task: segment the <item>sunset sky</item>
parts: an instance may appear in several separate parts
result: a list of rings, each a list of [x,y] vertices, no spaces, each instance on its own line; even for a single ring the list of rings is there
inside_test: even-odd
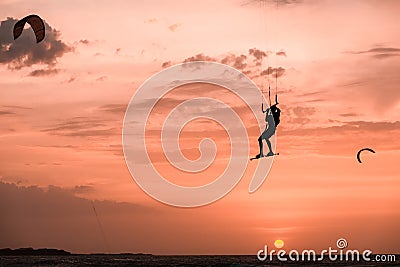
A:
[[[369,249],[376,253],[400,253],[400,141],[400,26],[399,22],[400,0],[308,1],[304,0],[250,1],[243,0],[215,1],[154,0],[144,1],[112,1],[44,0],[30,1],[2,0],[0,7],[0,247],[53,247],[81,253],[104,252],[139,252],[159,254],[254,254],[266,244],[272,247],[276,239],[283,239],[286,249],[324,249],[335,246],[337,238],[346,238],[351,249]],[[278,92],[282,116],[277,132],[277,155],[265,183],[254,193],[249,195],[248,188],[254,168],[264,160],[250,162],[239,184],[225,197],[211,204],[196,208],[178,208],[158,202],[141,190],[129,173],[122,150],[122,129],[125,111],[136,90],[152,75],[172,65],[197,59],[227,64],[243,72],[261,88],[266,88],[269,80],[275,94],[275,78],[260,74],[269,67],[279,69]],[[248,131],[251,156],[258,153],[256,122],[250,118],[245,105],[220,86],[204,84],[179,87],[158,104],[149,119],[147,140],[149,155],[158,171],[175,184],[197,186],[213,181],[223,171],[230,158],[228,134],[219,124],[197,119],[183,128],[180,141],[183,155],[192,160],[199,157],[198,143],[204,138],[212,138],[218,149],[216,159],[208,170],[195,174],[182,173],[168,164],[160,145],[160,123],[180,101],[202,96],[214,97],[238,109]],[[46,38],[37,45],[32,31],[27,27],[19,39],[13,40],[12,29],[15,22],[29,14],[39,14],[46,21]],[[356,162],[357,150],[369,146],[377,153],[362,153],[363,164]],[[259,52],[268,55],[261,60],[257,57]]]

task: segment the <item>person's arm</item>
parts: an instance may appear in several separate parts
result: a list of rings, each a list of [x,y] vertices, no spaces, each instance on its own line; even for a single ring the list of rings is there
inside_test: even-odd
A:
[[[263,104],[262,102],[262,111],[263,113],[267,112],[268,108],[265,110],[264,111]]]

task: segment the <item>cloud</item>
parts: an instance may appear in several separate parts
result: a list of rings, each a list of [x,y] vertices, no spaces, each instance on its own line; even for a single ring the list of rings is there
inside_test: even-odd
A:
[[[68,82],[66,83],[71,83],[76,80],[76,77],[72,77],[66,81]]]
[[[372,108],[375,113],[380,116],[389,115],[397,112],[396,109],[400,99],[399,80],[399,74],[400,64],[399,57],[395,54],[389,57],[394,60],[388,60],[382,59],[371,65],[371,59],[375,59],[380,54],[370,53],[369,52],[362,55],[367,55],[360,58],[356,68],[347,68],[345,78],[338,82],[336,86],[341,87],[337,93],[344,97],[342,102],[350,106],[354,106],[354,99],[357,99],[359,108],[367,109]],[[347,98],[348,94],[353,97]],[[382,49],[378,50],[373,51],[382,51]],[[393,51],[393,49],[387,49]]]
[[[285,51],[282,50],[278,52],[275,54],[278,56],[285,56],[286,58],[287,55]]]
[[[15,115],[15,113],[13,112],[8,111],[0,110],[0,116],[5,115]]]
[[[373,55],[373,57],[379,59],[383,59],[391,57],[396,57],[400,56],[400,53],[380,53],[382,54],[377,54]]]
[[[344,127],[350,130],[352,130],[356,129],[362,131],[371,131],[375,132],[380,131],[393,131],[391,130],[399,131],[400,129],[400,121],[390,122],[378,122],[358,121],[352,121],[350,122],[345,122],[343,126]]]
[[[284,105],[282,105],[282,115],[285,114],[285,123],[289,125],[293,125],[296,124],[300,125],[304,125],[310,122],[311,121],[311,117],[315,114],[316,110],[314,107],[303,107],[299,106],[293,107],[288,107]]]
[[[113,154],[117,156],[122,157],[124,156],[122,145],[118,144],[117,145],[113,145],[103,146],[98,150],[112,152]]]
[[[181,26],[181,24],[179,23],[175,23],[177,24],[173,24],[169,26],[168,25],[168,29],[172,32],[175,32],[177,28]]]
[[[97,78],[96,77],[96,81],[100,81],[98,82],[105,81],[107,78],[107,76],[101,76]]]
[[[29,113],[30,113],[31,107],[27,107],[14,105],[4,105],[0,107],[0,116],[7,116],[20,115],[25,114],[22,116],[24,116]],[[6,128],[2,129],[4,130]],[[4,126],[5,128],[5,125],[3,125]]]
[[[36,77],[45,76],[49,76],[54,75],[58,73],[59,73],[59,69],[37,69],[39,70],[35,70],[29,73],[29,76]]]
[[[285,69],[282,67],[275,68],[269,67],[268,68],[264,70],[259,74],[262,76],[268,75],[272,75],[274,77],[280,77],[285,73]]]
[[[107,104],[109,105],[104,105],[99,107],[100,110],[111,113],[116,114],[124,114],[126,110],[127,106],[126,104]]]
[[[110,128],[106,123],[104,118],[99,119],[84,117],[76,117],[57,124],[53,127],[41,130],[42,132],[46,132],[55,135],[64,136],[87,137],[107,137],[120,134],[120,130],[112,127]]]
[[[101,41],[97,40],[94,40],[82,39],[78,41],[74,41],[73,44],[73,49],[79,45],[90,46]]]
[[[222,55],[214,56],[210,56],[200,53],[194,56],[189,57],[183,60],[182,63],[197,61],[204,61],[219,62],[223,64],[229,65],[241,71],[252,78],[256,78],[260,76],[270,75],[273,77],[280,77],[284,75],[286,70],[282,67],[270,67],[266,70],[264,70],[260,73],[260,68],[263,58],[267,57],[270,52],[261,50],[256,48],[252,48],[248,50],[248,54],[240,54],[230,53]],[[164,68],[171,66],[174,63],[170,61],[166,61],[160,65]]]
[[[242,55],[237,56],[233,54],[230,54],[226,56],[221,60],[222,65],[223,64],[232,65],[233,67],[237,69],[242,70],[247,66],[246,60],[247,58],[247,56],[242,54]]]
[[[354,113],[343,113],[338,115],[341,115],[339,116],[346,117],[355,117],[359,115],[360,114]]]
[[[260,50],[256,48],[252,48],[248,50],[248,55],[242,54],[237,55],[233,53],[229,53],[229,54],[216,57],[213,57],[200,53],[194,56],[185,59],[183,62],[184,63],[195,61],[206,61],[221,62],[222,64],[226,64],[231,66],[237,69],[242,70],[248,67],[252,67],[254,64],[249,64],[247,61],[248,57],[250,56],[254,58],[253,62],[257,66],[260,66],[262,59],[268,56],[267,52]],[[270,68],[271,74],[278,72],[278,77],[282,76],[285,70],[281,67],[277,68]],[[169,66],[171,64],[171,60],[163,63],[163,67]],[[267,73],[263,74],[264,75]]]
[[[259,60],[265,57],[267,57],[267,53],[261,50],[254,48],[248,50],[249,54],[250,55],[254,56],[257,60]]]
[[[234,54],[230,54],[226,56],[221,60],[222,65],[223,64],[229,64],[235,61],[236,57]]]
[[[327,127],[305,128],[300,128],[293,130],[287,130],[280,132],[283,134],[309,135],[320,136],[338,134],[352,133],[356,131],[360,134],[367,132],[374,133],[386,133],[390,131],[394,131],[398,132],[400,129],[400,121],[390,122],[382,122],[360,121],[351,121],[349,122],[341,122],[341,125]],[[304,110],[304,112],[300,111],[299,115],[301,116],[302,113],[310,115],[316,112],[315,110],[310,112],[310,110]]]
[[[328,154],[335,155],[342,155],[355,153],[362,146],[370,145],[381,152],[395,150],[400,150],[400,145],[397,141],[397,137],[400,133],[400,121],[392,122],[353,121],[347,122],[334,121],[336,125],[325,127],[310,127],[306,123],[301,127],[286,127],[288,122],[282,122],[280,126],[279,133],[281,140],[281,147],[289,153],[290,149],[294,153],[309,151],[310,152],[324,155]],[[282,119],[287,121],[286,115],[282,113]]]
[[[268,53],[263,51],[256,48],[253,48],[248,50],[249,55],[253,56],[254,57],[254,61],[256,64],[256,66],[261,66],[261,65],[263,58],[268,56]]]
[[[400,48],[388,47],[376,47],[368,50],[356,51],[348,51],[344,53],[353,54],[371,54],[372,56],[373,57],[379,59],[383,59],[387,58],[400,56]]]
[[[236,57],[235,61],[233,65],[236,68],[241,70],[245,68],[247,66],[246,59],[247,57],[244,55],[239,55],[241,56]]]
[[[152,109],[152,113],[156,114],[157,113],[161,114],[165,114],[165,112],[169,111],[181,103],[184,100],[170,97],[163,97],[161,100],[157,98],[155,99],[148,99],[144,100],[136,105],[136,109],[142,110],[146,110],[149,106],[150,105],[156,101],[157,103],[153,110]],[[180,88],[179,92],[181,95],[190,94],[188,93],[197,94],[194,92],[192,92],[191,87],[182,87],[184,88]]]
[[[279,6],[291,5],[295,4],[299,4],[303,2],[303,0],[273,0],[275,1],[267,0],[250,0],[241,4],[241,6],[250,5],[256,5],[259,7],[261,3],[264,7],[264,5]]]
[[[296,97],[313,97],[319,95],[319,96],[327,93],[326,92],[326,91],[321,90],[319,91],[314,91],[305,93],[297,94]]]
[[[37,64],[42,64],[46,65],[50,68],[57,64],[57,59],[63,56],[64,54],[72,51],[74,47],[66,45],[60,38],[61,33],[53,28],[45,22],[46,31],[46,35],[44,40],[38,44],[36,42],[35,36],[30,28],[23,31],[22,35],[18,39],[14,41],[12,35],[13,27],[17,20],[9,17],[7,20],[1,21],[0,28],[0,49],[1,47],[0,60],[0,64],[7,64],[10,69],[19,69]]]
[[[2,107],[6,108],[2,110],[0,108],[0,116],[3,116],[16,115],[21,112],[32,109],[33,108],[19,106],[7,105],[3,105]]]
[[[85,39],[81,40],[78,42],[85,45],[89,45],[91,42],[89,40]]]
[[[303,0],[276,0],[277,5],[286,5],[299,4],[303,2]]]
[[[378,47],[380,48],[373,48],[365,51],[353,52],[357,54],[364,53],[387,53],[396,52],[400,52],[400,48],[383,47]]]
[[[78,185],[80,186],[76,186],[70,191],[76,194],[82,194],[91,193],[95,191],[94,187],[90,185]]]
[[[201,53],[196,55],[185,59],[183,62],[184,63],[196,61],[211,61],[215,62],[219,61],[215,58],[210,57],[205,55]]]
[[[148,235],[145,231],[149,225],[156,228],[158,223],[156,219],[162,214],[158,209],[143,205],[122,202],[90,200],[75,195],[93,192],[93,185],[78,185],[71,189],[51,185],[44,188],[33,186],[20,186],[10,183],[0,182],[0,213],[2,217],[0,228],[2,235],[0,242],[0,247],[42,246],[47,247],[58,247],[75,252],[90,252],[99,251],[110,252],[107,242],[118,244],[110,246],[117,251],[128,249],[128,245],[120,246],[121,242],[126,244],[130,243],[133,248],[128,250],[134,252],[140,252]],[[132,234],[127,233],[128,228]]]
[[[5,105],[2,107],[17,109],[29,110],[33,108],[30,107],[26,107],[14,105]]]
[[[156,18],[150,18],[152,19],[145,20],[144,23],[149,23],[147,24],[156,23],[158,20]]]
[[[162,63],[162,68],[166,68],[170,66],[171,66],[171,61],[167,61]]]
[[[0,224],[0,247],[51,247],[60,248],[76,253],[114,253],[129,252],[136,253],[141,252],[159,254],[191,254],[196,253],[205,254],[211,251],[223,254],[233,250],[240,251],[241,246],[228,247],[214,244],[204,237],[224,239],[229,238],[231,244],[240,244],[240,236],[232,237],[232,233],[238,233],[249,222],[235,213],[222,213],[226,209],[214,205],[212,209],[180,209],[167,206],[145,198],[135,198],[148,205],[143,204],[111,201],[107,200],[103,201],[86,199],[80,194],[74,193],[74,189],[90,190],[91,184],[79,184],[74,187],[63,188],[51,185],[44,188],[36,186],[20,186],[10,183],[0,182],[0,212],[2,216]],[[142,193],[132,182],[123,185],[132,188],[132,194]],[[110,189],[104,197],[109,197],[115,195]],[[252,239],[257,236],[258,232],[250,233]],[[227,222],[236,222],[230,224],[227,228]],[[200,242],[190,242],[196,240]]]
[[[242,74],[249,75],[253,72],[251,70],[247,70],[242,72],[244,73]]]

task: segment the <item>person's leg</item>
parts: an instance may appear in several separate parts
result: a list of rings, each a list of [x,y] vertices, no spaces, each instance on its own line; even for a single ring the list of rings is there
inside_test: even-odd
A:
[[[259,152],[260,150],[259,156],[262,157],[263,155],[263,146],[262,139],[263,141],[262,135],[258,138],[259,148]]]
[[[275,132],[274,129],[266,129],[268,130],[264,132],[263,137],[265,139],[269,149],[269,153],[266,155],[270,156],[274,155],[274,152],[272,151],[272,147],[271,143],[269,139],[273,136]]]
[[[273,154],[272,149],[271,143],[269,139],[266,139],[266,142],[268,146],[269,150],[268,156],[269,155]]]

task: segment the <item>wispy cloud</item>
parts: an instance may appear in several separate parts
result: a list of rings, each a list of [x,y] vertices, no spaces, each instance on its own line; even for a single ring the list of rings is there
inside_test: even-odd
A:
[[[70,83],[74,82],[77,78],[75,77],[71,77],[65,82]]]
[[[311,121],[311,117],[316,113],[316,109],[313,107],[293,106],[295,107],[291,106],[282,105],[282,114],[284,114],[285,118],[285,123],[289,125],[304,125],[310,122]]]
[[[285,68],[281,67],[270,67],[267,69],[259,72],[259,67],[265,57],[266,57],[273,52],[268,51],[264,51],[256,48],[251,48],[245,53],[236,54],[234,53],[230,53],[223,55],[215,56],[211,56],[201,53],[195,55],[187,58],[182,61],[184,63],[196,61],[205,61],[218,62],[229,65],[239,70],[243,71],[244,74],[252,76],[254,78],[261,76],[271,75],[273,77],[279,77],[285,74]],[[166,61],[162,63],[161,67],[164,68],[171,66],[174,63],[171,61]],[[282,51],[277,53],[281,56],[286,53]],[[255,69],[258,68],[258,70]]]
[[[29,73],[29,76],[35,77],[48,76],[56,75],[61,70],[57,69],[38,69]]]
[[[288,127],[281,127],[278,131],[279,135],[282,139],[281,144],[288,151],[297,149],[312,151],[319,154],[343,154],[354,151],[357,147],[362,147],[369,143],[372,147],[379,146],[380,150],[400,150],[400,145],[396,140],[400,132],[400,121],[392,122],[348,121],[350,122],[342,122],[336,121],[334,126],[323,127],[319,126],[313,127],[307,126],[288,129]]]
[[[0,110],[0,116],[5,115],[13,115],[16,113],[8,111]]]
[[[376,48],[373,48],[368,50],[360,51],[348,52],[351,53],[357,54],[366,53],[385,53],[400,52],[400,48],[386,47],[380,47]]]
[[[171,61],[167,61],[162,63],[162,68],[166,68],[172,65]]]
[[[159,21],[155,18],[152,18],[145,20],[144,23],[149,23],[149,24],[158,22]]]
[[[354,113],[342,113],[338,115],[341,115],[339,116],[346,117],[356,117],[360,114]]]
[[[347,51],[344,53],[353,54],[369,54],[373,57],[379,59],[383,59],[387,58],[400,56],[400,48],[390,47],[376,47],[367,50],[355,51]]]
[[[396,57],[400,56],[400,53],[379,53],[381,54],[377,54],[373,55],[373,57],[379,59],[383,59],[392,57]]]
[[[180,23],[177,23],[173,24],[169,26],[168,25],[168,29],[172,32],[176,32],[174,31],[178,30],[176,29],[182,25]]]
[[[246,63],[247,56],[242,54],[237,56],[233,54],[230,54],[226,56],[221,60],[221,63],[229,65],[231,65],[235,68],[237,69],[242,70],[247,67],[247,61]]]
[[[275,55],[282,56],[286,57],[287,55],[285,51],[280,51],[275,53],[277,54]]]
[[[266,68],[268,69],[263,70],[260,74],[261,76],[265,76],[270,75],[274,77],[279,77],[283,76],[286,70],[282,67],[275,68],[271,67]]]
[[[79,43],[86,45],[92,44],[90,43],[92,42],[86,39],[82,39],[84,40],[80,40]]]
[[[242,3],[241,6],[250,5],[263,6],[267,5],[274,6],[283,6],[297,4],[303,3],[303,0],[277,0],[273,1],[269,0],[249,0]]]
[[[27,107],[14,105],[4,105],[3,107],[15,109],[20,109],[27,110],[32,109],[31,107]]]
[[[72,189],[70,190],[75,194],[83,194],[90,193],[95,191],[95,189],[93,185],[78,185],[76,186]]]
[[[203,54],[204,53],[201,53],[196,55],[185,59],[183,62],[184,63],[196,61],[214,61],[214,62],[218,61],[217,59]]]
[[[107,78],[108,77],[104,75],[102,76],[101,76],[97,78],[96,77],[96,81],[101,82],[106,80]]]
[[[76,117],[57,124],[53,127],[47,128],[42,130],[42,132],[46,132],[55,135],[77,137],[107,137],[120,134],[120,130],[114,127],[108,125],[104,119],[97,118],[81,117]]]
[[[126,104],[108,104],[106,105],[100,106],[99,109],[103,111],[115,114],[121,114],[125,113],[127,106]]]

